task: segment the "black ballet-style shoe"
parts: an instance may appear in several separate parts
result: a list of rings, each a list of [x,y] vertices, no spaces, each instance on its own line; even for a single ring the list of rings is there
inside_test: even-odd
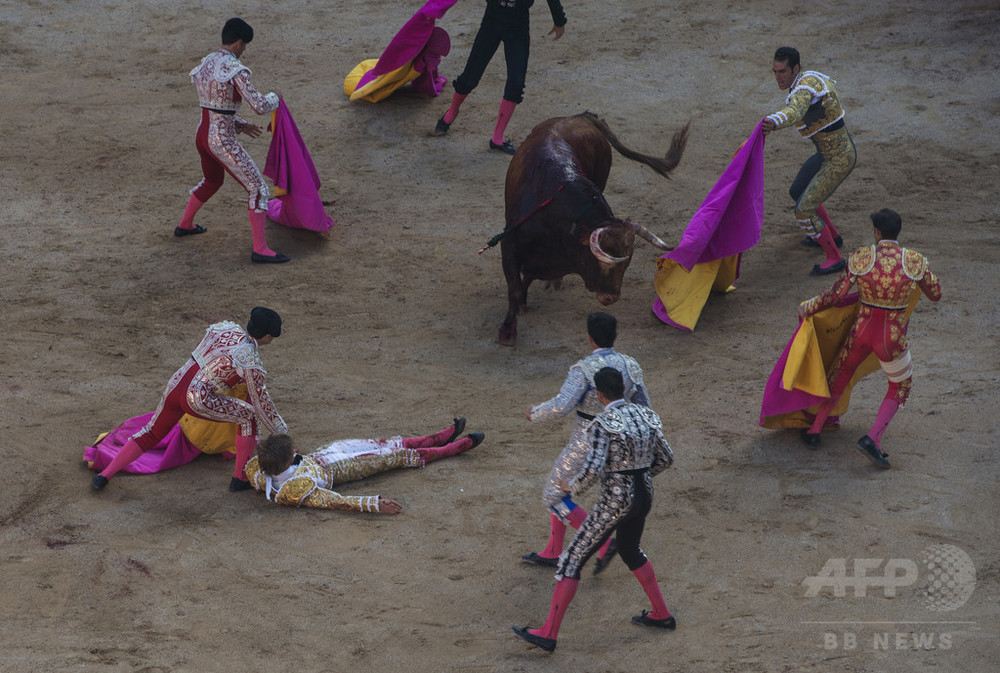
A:
[[[444,116],[437,121],[433,134],[433,135],[438,136],[446,135],[449,130],[451,124],[444,121]]]
[[[535,552],[532,552],[521,557],[522,562],[534,565],[549,567],[558,567],[558,557],[553,558],[541,556]]]
[[[809,274],[815,276],[822,275],[827,275],[839,272],[846,267],[846,261],[842,258],[830,267],[823,268],[820,264],[815,264]]]
[[[801,438],[804,444],[811,449],[816,449],[820,447],[821,443],[821,433],[810,433],[808,428],[804,428],[800,430]]]
[[[489,144],[490,149],[499,151],[510,155],[514,155],[516,151],[516,147],[508,140],[504,140],[503,144],[498,144],[490,139]]]
[[[175,227],[174,234],[175,237],[182,237],[206,233],[207,228],[196,224],[193,228],[189,229],[179,227]]]
[[[256,252],[252,252],[251,259],[252,263],[261,264],[276,264],[285,263],[290,261],[291,258],[281,253],[276,253],[272,256],[264,255]]]
[[[453,432],[445,444],[449,444],[455,441],[462,432],[463,432],[466,425],[466,419],[465,416],[453,419]]]
[[[663,619],[656,619],[649,616],[649,611],[643,610],[641,614],[632,617],[631,621],[640,625],[664,629],[672,631],[676,628],[676,622],[673,616]]]
[[[483,432],[476,431],[468,434],[467,437],[472,440],[472,445],[466,450],[470,450],[476,447],[484,441],[485,435]]]
[[[873,464],[882,469],[889,469],[891,466],[890,462],[887,460],[888,454],[883,452],[867,434],[858,440],[857,445],[859,451],[871,460]]]
[[[100,474],[96,474],[92,479],[91,485],[93,489],[98,492],[103,490],[110,480]]]
[[[522,627],[512,626],[512,630],[522,639],[528,643],[548,653],[552,653],[556,647],[557,642],[556,639],[546,638],[530,633],[528,626]]]
[[[252,484],[249,481],[240,479],[236,477],[232,477],[229,486],[229,492],[239,492],[251,489],[253,488]]]
[[[593,573],[595,576],[601,573],[609,566],[611,561],[618,552],[618,545],[617,540],[613,538],[603,558],[598,558],[596,559]]]
[[[801,244],[806,247],[817,248],[821,248],[820,244],[816,242],[813,238],[807,236],[802,239]],[[834,238],[835,245],[840,249],[843,245],[843,237],[839,235]]]

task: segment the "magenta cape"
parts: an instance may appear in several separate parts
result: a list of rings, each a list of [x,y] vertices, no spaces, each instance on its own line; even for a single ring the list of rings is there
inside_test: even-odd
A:
[[[184,436],[180,424],[176,424],[170,431],[165,438],[152,449],[144,453],[122,471],[131,473],[150,474],[166,470],[189,463],[203,453]],[[121,449],[130,437],[143,428],[152,417],[152,413],[130,418],[93,445],[84,448],[83,459],[95,470],[100,471],[104,469]]]
[[[383,52],[375,66],[362,76],[356,88],[361,88],[378,77],[392,72],[412,62],[416,70],[422,73],[412,84],[415,88],[425,93],[436,96],[440,94],[446,79],[437,75],[437,66],[442,56],[446,55],[451,48],[447,33],[441,29],[434,31],[435,24],[457,0],[428,0],[398,32]]]
[[[712,262],[745,252],[758,243],[762,232],[764,180],[763,155],[764,136],[759,123],[753,132],[740,148],[689,222],[677,247],[660,258],[672,260],[690,272],[695,265]],[[660,319],[672,325],[661,300],[658,296],[654,301],[653,310]]]
[[[325,211],[318,193],[321,183],[308,150],[286,105],[282,99],[272,119],[272,138],[263,173],[274,181],[279,195],[269,200],[268,207],[268,216],[274,221],[285,226],[310,230],[325,233],[334,226],[334,221]]]

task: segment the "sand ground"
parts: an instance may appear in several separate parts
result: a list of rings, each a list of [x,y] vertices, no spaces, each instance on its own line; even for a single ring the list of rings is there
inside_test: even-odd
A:
[[[871,422],[885,385],[877,375],[861,384],[841,430],[825,436],[822,451],[805,451],[794,433],[757,428],[761,389],[795,322],[795,305],[831,282],[805,274],[819,256],[800,247],[786,189],[811,147],[793,131],[779,132],[766,145],[767,197],[763,241],[745,256],[738,291],[710,299],[694,334],[683,334],[658,322],[650,312],[656,251],[640,242],[614,312],[621,324],[619,348],[637,358],[678,459],[660,478],[644,542],[680,628],[656,634],[628,622],[646,601],[624,564],[583,581],[552,657],[524,647],[508,626],[542,622],[553,574],[518,561],[544,543],[548,520],[538,500],[543,478],[569,433],[569,422],[530,425],[522,410],[556,393],[569,365],[587,352],[583,319],[600,306],[574,276],[557,293],[534,288],[515,349],[498,346],[495,333],[507,306],[498,250],[475,253],[503,224],[502,187],[508,159],[486,148],[502,86],[503,60],[497,57],[446,138],[427,135],[448,101],[394,97],[378,105],[349,103],[341,81],[359,60],[376,56],[420,2],[165,2],[0,0],[4,121],[0,293],[5,336],[0,353],[2,496],[0,503],[1,671],[682,671],[993,671],[998,667],[997,416],[998,114],[998,6],[994,0],[823,3],[620,0],[568,3],[565,39],[549,42],[546,3],[535,6],[528,91],[507,132],[516,143],[545,118],[591,110],[606,118],[627,145],[662,153],[675,130],[692,118],[692,139],[672,182],[617,157],[607,192],[615,209],[674,242],[736,147],[783,98],[770,75],[771,55],[779,44],[798,45],[807,65],[836,77],[859,154],[859,166],[827,205],[851,247],[869,243],[868,212],[886,205],[904,214],[904,243],[926,253],[945,286],[941,303],[920,302],[910,325],[916,376],[912,397],[884,438],[895,469],[876,473],[852,447]],[[244,319],[257,304],[273,306],[286,318],[283,337],[263,350],[271,392],[300,445],[308,449],[335,438],[430,431],[461,414],[488,438],[475,452],[413,472],[389,474],[343,490],[395,497],[405,508],[398,517],[278,509],[252,493],[227,493],[230,465],[213,456],[160,476],[118,478],[100,495],[91,494],[80,450],[101,431],[156,406],[163,384],[214,320]],[[252,267],[243,192],[230,180],[199,216],[209,234],[185,240],[170,236],[199,172],[192,136],[199,115],[186,72],[216,45],[218,25],[237,11],[257,28],[245,57],[260,88],[281,87],[313,154],[337,226],[329,239],[269,225],[271,245],[294,257],[291,265]],[[959,610],[932,612],[921,595],[929,573],[889,598],[882,589],[807,597],[802,582],[834,558],[910,559],[917,563],[930,544],[954,544],[976,564],[976,590]],[[482,13],[481,2],[461,2],[444,17],[454,48],[440,68],[451,78],[460,71]],[[267,140],[246,143],[262,163]]]

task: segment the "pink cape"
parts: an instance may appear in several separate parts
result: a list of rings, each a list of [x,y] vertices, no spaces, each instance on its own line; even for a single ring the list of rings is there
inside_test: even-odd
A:
[[[394,71],[412,62],[416,70],[422,73],[411,85],[418,90],[434,96],[440,95],[446,80],[438,75],[437,68],[442,56],[446,55],[450,49],[450,41],[446,32],[442,29],[435,30],[435,21],[442,18],[446,12],[458,0],[428,0],[397,33],[383,52],[375,66],[362,76],[356,88],[359,89],[378,77]]]
[[[334,226],[334,221],[325,211],[318,193],[321,183],[308,150],[283,99],[279,104],[272,122],[272,138],[263,173],[274,181],[275,186],[286,193],[271,199],[268,204],[268,216],[274,221],[285,226],[325,233]]]
[[[782,387],[782,381],[790,350],[798,332],[797,328],[793,332],[771,373],[765,385],[759,421],[759,426],[765,426],[768,418],[803,411],[819,404],[828,398],[808,393],[798,389],[787,390]],[[859,297],[858,293],[854,292],[847,295],[836,304],[837,307],[845,307],[856,303]],[[839,424],[839,416],[830,416],[824,426],[835,426]]]
[[[152,449],[144,453],[122,471],[131,473],[150,474],[166,470],[189,463],[203,453],[184,436],[180,424],[176,424],[170,431],[165,438]],[[93,446],[85,447],[83,458],[95,471],[102,471],[122,448],[129,438],[145,426],[152,417],[153,412],[129,419],[113,430]]]
[[[697,264],[707,263],[745,252],[758,243],[762,233],[764,180],[763,155],[764,136],[759,123],[753,132],[740,148],[689,222],[677,247],[662,257],[676,262],[689,271]],[[660,298],[656,297],[653,304],[653,312],[664,322],[673,325]]]

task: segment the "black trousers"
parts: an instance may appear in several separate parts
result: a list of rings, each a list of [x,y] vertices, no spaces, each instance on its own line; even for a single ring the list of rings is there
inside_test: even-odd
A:
[[[530,44],[529,23],[527,19],[514,22],[498,22],[485,15],[474,40],[464,71],[454,80],[454,87],[457,94],[466,95],[477,87],[486,68],[502,42],[504,46],[507,75],[503,98],[515,103],[522,102],[526,76]]]

